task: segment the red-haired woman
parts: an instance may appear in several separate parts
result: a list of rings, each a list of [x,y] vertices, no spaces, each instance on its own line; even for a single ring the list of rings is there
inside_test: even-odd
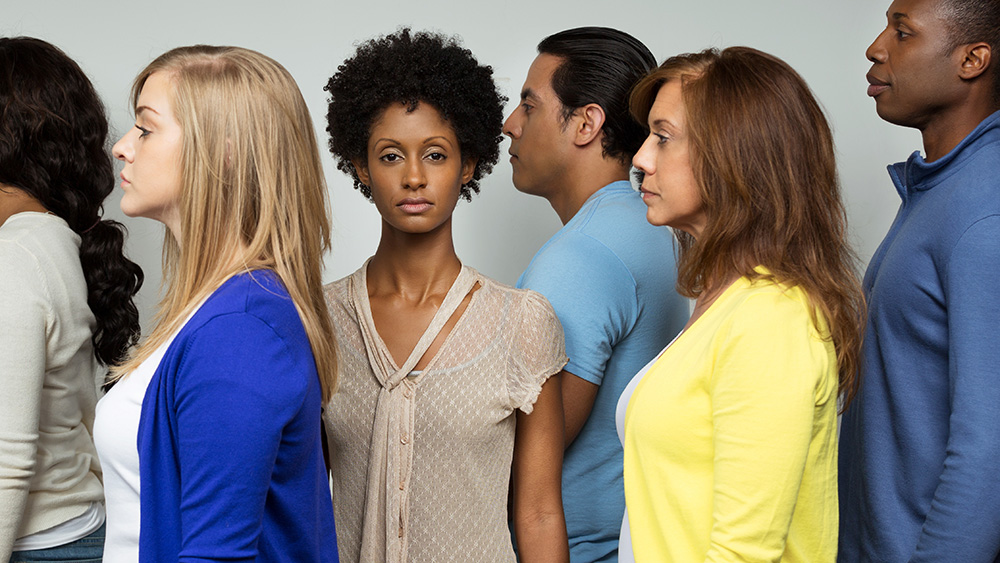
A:
[[[839,191],[831,132],[821,110],[802,78],[783,61],[754,49],[737,47],[671,57],[636,86],[631,101],[632,114],[649,125],[650,135],[632,162],[645,175],[641,190],[650,223],[673,227],[680,241],[678,291],[697,300],[693,315],[681,335],[631,383],[618,406],[624,420],[624,477],[632,547],[637,561],[834,561],[837,549],[837,406],[853,395],[860,339],[859,320],[863,304],[852,253],[845,239],[845,215]]]

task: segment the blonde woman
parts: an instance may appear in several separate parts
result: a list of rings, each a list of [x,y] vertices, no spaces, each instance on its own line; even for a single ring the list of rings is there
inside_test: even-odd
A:
[[[113,148],[114,155],[123,162],[121,207],[127,215],[155,219],[165,224],[165,291],[153,333],[111,377],[112,388],[98,406],[95,438],[105,471],[108,517],[105,561],[238,560],[308,562],[337,560],[333,518],[321,447],[320,410],[335,388],[335,341],[321,292],[320,259],[328,244],[329,229],[323,177],[310,117],[297,86],[286,70],[267,56],[241,48],[198,46],[173,49],[156,59],[135,79],[132,95],[137,123]]]

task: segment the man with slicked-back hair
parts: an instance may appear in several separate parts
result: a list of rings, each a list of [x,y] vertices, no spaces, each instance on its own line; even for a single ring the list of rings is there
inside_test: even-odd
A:
[[[936,562],[987,563],[1000,561],[1000,144],[1000,2],[994,0],[896,0],[888,7],[886,27],[865,52],[872,65],[867,77],[878,115],[891,123],[921,130],[924,153],[914,152],[907,161],[888,167],[902,202],[892,226],[871,261],[863,284],[869,304],[862,363],[860,392],[844,415],[840,448],[840,562]]]
[[[564,327],[568,360],[562,380],[566,435],[562,490],[572,562],[617,561],[619,535],[624,509],[621,446],[615,428],[615,408],[622,391],[633,376],[668,343],[688,319],[688,303],[675,292],[676,275],[672,234],[664,228],[650,226],[645,218],[646,206],[628,182],[631,159],[646,136],[644,126],[634,121],[628,111],[628,96],[633,85],[657,64],[648,49],[631,35],[610,28],[586,27],[559,32],[541,41],[520,94],[521,102],[504,124],[504,133],[511,138],[510,150],[514,185],[519,191],[546,198],[565,225],[536,254],[518,281],[518,286],[536,290],[549,300]]]

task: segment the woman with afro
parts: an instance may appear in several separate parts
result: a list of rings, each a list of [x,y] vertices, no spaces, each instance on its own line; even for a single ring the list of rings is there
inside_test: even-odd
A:
[[[515,561],[508,525],[508,485],[512,487],[512,515],[522,561],[569,561],[560,487],[564,428],[558,373],[566,362],[562,330],[551,307],[541,295],[500,284],[462,263],[453,248],[452,215],[459,198],[470,199],[498,159],[504,97],[497,92],[490,67],[481,64],[453,38],[405,29],[361,44],[327,84],[329,145],[340,169],[353,177],[356,189],[374,203],[382,219],[381,239],[375,254],[352,275],[328,285],[325,292],[342,351],[340,388],[326,410],[340,556],[343,561]]]

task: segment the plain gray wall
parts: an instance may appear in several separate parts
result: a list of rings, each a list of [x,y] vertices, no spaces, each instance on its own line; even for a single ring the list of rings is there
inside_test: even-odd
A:
[[[81,64],[104,98],[112,124],[113,142],[133,125],[127,90],[136,73],[153,58],[172,47],[198,43],[238,45],[260,51],[280,61],[295,77],[311,110],[320,145],[326,147],[324,83],[358,42],[406,25],[460,36],[482,63],[493,65],[497,82],[514,104],[540,38],[563,29],[585,25],[605,25],[625,30],[645,42],[660,62],[670,55],[715,46],[748,45],[782,57],[803,75],[824,107],[834,130],[841,180],[848,209],[852,241],[865,264],[887,230],[899,201],[884,169],[887,163],[902,160],[921,145],[918,133],[881,122],[867,94],[865,49],[884,26],[888,0],[846,0],[837,3],[817,0],[579,1],[558,3],[525,0],[447,2],[436,0],[403,3],[371,1],[339,2],[259,1],[77,2],[46,0],[0,0],[0,36],[30,35],[55,43]],[[512,284],[540,245],[561,226],[545,200],[517,193],[512,187],[504,142],[501,162],[482,184],[482,194],[470,203],[460,202],[455,219],[455,238],[460,258],[486,274]],[[328,282],[353,272],[377,246],[380,221],[375,209],[354,190],[348,177],[337,170],[330,154],[323,155],[333,211],[334,249],[326,259],[325,278]],[[118,208],[119,191],[106,203],[106,215],[121,220],[130,228],[129,253],[146,271],[146,284],[140,295],[140,309],[147,329],[158,295],[162,226],[150,220],[125,218]]]

